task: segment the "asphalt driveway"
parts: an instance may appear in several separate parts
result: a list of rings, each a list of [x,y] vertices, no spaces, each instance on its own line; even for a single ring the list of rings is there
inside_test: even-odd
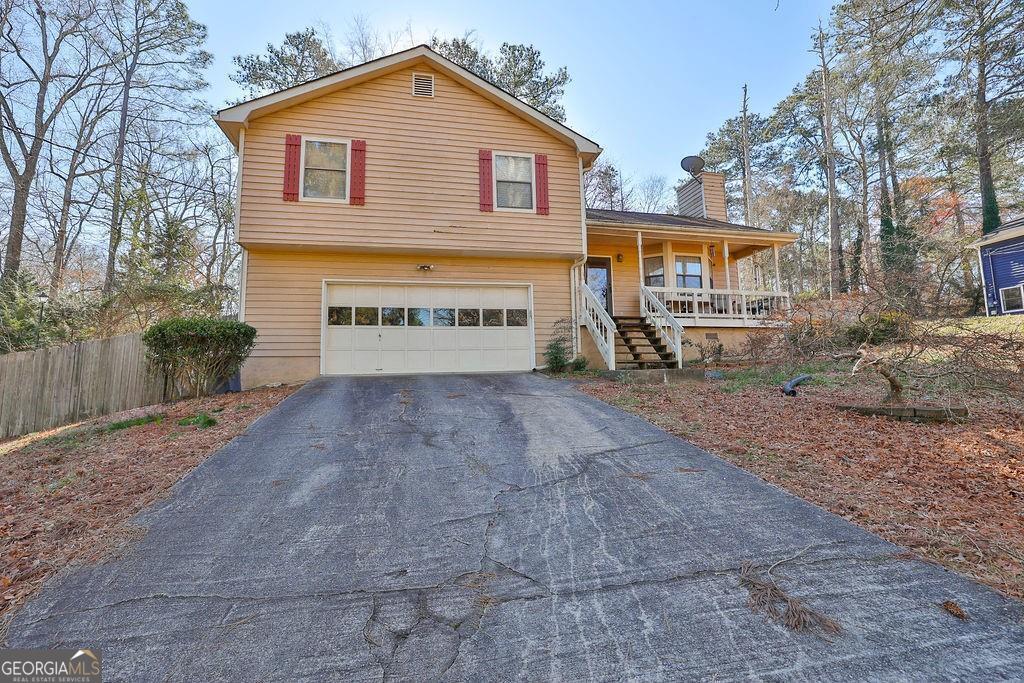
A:
[[[120,559],[72,571],[51,584],[18,615],[10,630],[10,646],[99,646],[109,680],[354,680],[747,679],[990,679],[1024,677],[1024,606],[931,564],[909,559],[901,550],[632,416],[579,393],[571,385],[534,375],[320,378],[300,390],[178,484],[170,498],[139,516],[149,533]],[[745,560],[765,567],[789,558],[772,573],[786,591],[842,625],[838,635],[793,632],[750,611],[738,571]],[[971,618],[962,622],[939,607],[952,598]]]

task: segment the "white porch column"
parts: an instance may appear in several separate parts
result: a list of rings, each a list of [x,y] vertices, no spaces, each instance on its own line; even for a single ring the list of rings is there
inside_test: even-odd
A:
[[[641,286],[643,286],[645,281],[644,278],[644,260],[642,234],[638,230],[636,235],[637,239],[639,281]]]
[[[671,241],[665,238],[662,243],[662,255],[664,267],[664,286],[672,288],[677,286],[676,282],[674,254]]]
[[[723,254],[726,282],[726,289],[732,289],[729,256],[729,245],[727,240],[723,240]]]
[[[779,250],[778,243],[773,243],[773,251],[775,275],[775,291],[782,292],[782,286],[780,272]]]

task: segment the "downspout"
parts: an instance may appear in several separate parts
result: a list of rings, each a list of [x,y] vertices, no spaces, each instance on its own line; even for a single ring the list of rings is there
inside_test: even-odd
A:
[[[574,356],[579,355],[581,349],[578,314],[577,312],[578,284],[582,279],[583,274],[582,267],[586,262],[588,246],[586,218],[586,204],[583,175],[584,173],[582,155],[578,154],[579,186],[581,209],[581,235],[582,255],[575,260],[570,268],[571,323],[572,335],[572,347]]]
[[[236,190],[234,220],[234,242],[239,243],[240,228],[244,149],[245,137],[245,125],[239,131],[238,158],[236,176]],[[245,322],[245,292],[247,281],[247,250],[242,246],[239,287],[238,306],[238,322]]]

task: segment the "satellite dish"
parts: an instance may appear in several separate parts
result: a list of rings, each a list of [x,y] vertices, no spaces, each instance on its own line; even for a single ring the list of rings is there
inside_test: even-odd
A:
[[[698,156],[686,156],[680,161],[681,168],[695,178],[699,176],[705,165],[704,159]]]

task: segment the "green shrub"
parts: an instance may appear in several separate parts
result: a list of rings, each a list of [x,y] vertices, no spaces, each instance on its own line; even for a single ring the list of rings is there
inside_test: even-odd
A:
[[[158,413],[110,423],[105,428],[106,431],[117,431],[121,430],[152,423],[160,423],[164,417],[164,414]]]
[[[553,336],[547,345],[544,354],[548,370],[555,373],[560,373],[568,369],[572,360],[571,336],[572,328],[571,320],[561,319],[554,324]]]
[[[201,429],[209,428],[217,424],[218,421],[205,412],[202,412],[194,416],[182,419],[178,421],[178,426],[196,426]]]
[[[572,360],[571,367],[573,371],[578,372],[582,372],[587,370],[589,362],[587,358],[583,356],[578,356]]]
[[[564,372],[570,363],[570,350],[568,340],[562,337],[554,337],[547,345],[544,354],[548,369],[553,372],[558,373]]]
[[[861,344],[878,345],[896,341],[905,338],[911,322],[908,316],[900,312],[886,311],[861,320],[847,327],[845,331],[845,336],[848,343],[853,346],[860,346]]]
[[[257,332],[253,327],[243,323],[215,318],[194,317],[190,318],[170,318],[150,327],[143,336],[148,358],[173,381],[178,392],[191,392],[198,396],[205,396],[219,384],[235,374],[253,349]]]

